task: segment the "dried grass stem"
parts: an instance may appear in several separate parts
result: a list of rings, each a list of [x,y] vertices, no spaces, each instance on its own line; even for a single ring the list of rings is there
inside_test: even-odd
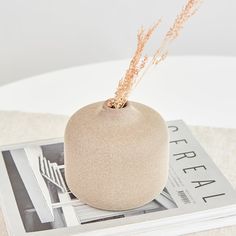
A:
[[[131,91],[140,81],[152,65],[156,65],[165,59],[168,54],[169,44],[178,37],[181,30],[188,19],[197,11],[198,7],[202,0],[187,0],[187,2],[180,13],[176,18],[173,24],[169,29],[166,34],[159,48],[156,50],[151,59],[152,60],[148,59],[147,55],[143,55],[144,50],[147,43],[150,39],[156,29],[157,29],[161,22],[160,18],[153,26],[146,30],[142,26],[137,35],[137,47],[135,52],[131,60],[128,68],[126,72],[124,77],[119,81],[118,86],[116,90],[114,98],[109,99],[107,102],[107,106],[117,109],[122,108],[127,101]]]

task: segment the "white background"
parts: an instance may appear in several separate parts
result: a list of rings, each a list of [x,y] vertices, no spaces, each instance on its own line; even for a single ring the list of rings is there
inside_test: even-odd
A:
[[[137,88],[133,90],[129,99],[135,101],[143,103],[160,112],[166,120],[182,119],[188,124],[232,128],[236,128],[236,95],[235,91],[236,57],[176,56],[170,56],[166,61],[147,73]],[[81,66],[62,70],[37,76],[0,87],[0,110],[10,110],[71,115],[80,108],[91,103],[108,99],[114,95],[114,91],[120,78],[129,64],[129,60],[122,60]]]
[[[5,83],[54,70],[88,63],[109,60],[127,58],[131,56],[135,46],[137,29],[142,25],[148,26],[162,16],[163,24],[158,32],[150,43],[150,48],[155,48],[171,23],[185,2],[184,0],[78,0],[0,0],[0,85]],[[171,55],[187,54],[236,55],[236,0],[205,0],[197,14],[188,22],[181,35],[172,46]]]

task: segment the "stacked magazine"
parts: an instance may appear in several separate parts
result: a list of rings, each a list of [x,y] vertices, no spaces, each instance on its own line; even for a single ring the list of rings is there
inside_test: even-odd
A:
[[[47,140],[2,147],[0,154],[0,182],[1,204],[9,235],[20,236],[40,235],[45,236],[58,235],[139,235],[152,233],[160,235],[179,235],[234,224],[236,220],[236,193],[229,183],[196,140],[182,120],[167,122],[170,136],[170,165],[168,182],[162,193],[149,203],[139,208],[126,211],[106,211],[93,208],[83,203],[72,194],[66,183],[64,173],[64,162],[63,139]]]

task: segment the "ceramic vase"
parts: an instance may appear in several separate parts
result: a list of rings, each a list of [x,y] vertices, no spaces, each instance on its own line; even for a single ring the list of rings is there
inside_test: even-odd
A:
[[[145,105],[138,103],[129,101],[123,108],[117,109],[109,108],[105,102],[97,102],[84,107],[76,112],[69,120],[65,132],[65,175],[68,186],[75,196],[85,203],[96,208],[107,210],[126,210],[139,207],[153,200],[163,189],[166,183],[168,175],[168,165],[169,161],[168,150],[168,134],[167,127],[165,122],[158,112]]]

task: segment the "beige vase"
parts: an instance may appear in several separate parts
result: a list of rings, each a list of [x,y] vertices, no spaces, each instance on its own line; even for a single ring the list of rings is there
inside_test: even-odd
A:
[[[128,102],[124,108],[119,109],[115,109],[107,107],[105,102],[98,102],[84,107],[75,113],[70,119],[67,125],[65,133],[65,173],[68,186],[74,195],[82,201],[93,207],[108,210],[125,210],[139,207],[149,202],[158,196],[163,189],[166,183],[168,175],[168,165],[169,161],[168,152],[168,133],[166,124],[158,112],[142,104],[134,102]]]

